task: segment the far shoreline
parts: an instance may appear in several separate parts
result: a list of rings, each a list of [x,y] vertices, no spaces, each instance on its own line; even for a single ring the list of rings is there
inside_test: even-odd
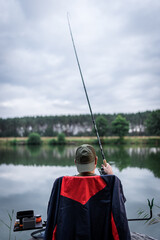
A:
[[[124,137],[124,139],[122,143],[117,136],[109,136],[107,137],[101,137],[101,141],[103,145],[149,145],[160,146],[160,136],[128,136]],[[93,144],[98,144],[97,138],[96,137],[86,136],[80,136],[82,137],[76,136],[67,136],[69,137],[65,137],[65,145],[79,145],[84,143]],[[28,137],[0,137],[0,145],[27,145],[27,141]],[[56,144],[50,144],[50,142],[53,138],[55,140],[58,138],[56,137],[41,137],[42,145],[48,144],[51,145],[58,145]]]

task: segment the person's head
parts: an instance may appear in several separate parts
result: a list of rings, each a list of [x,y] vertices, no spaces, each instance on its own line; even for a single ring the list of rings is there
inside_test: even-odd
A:
[[[86,144],[82,144],[84,145],[79,146],[76,151],[75,158],[75,162],[77,169],[79,173],[86,172],[93,172],[95,169],[97,164],[97,160],[98,158],[94,149],[91,145]]]

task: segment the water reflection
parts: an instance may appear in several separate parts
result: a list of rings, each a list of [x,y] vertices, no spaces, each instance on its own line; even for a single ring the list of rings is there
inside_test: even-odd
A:
[[[31,166],[27,166],[18,165],[20,166],[11,165],[13,164],[7,165],[4,164],[0,166],[0,183],[1,181],[0,189],[1,197],[9,197],[15,194],[23,194],[28,192],[32,189],[33,192],[35,188],[38,189],[42,188],[45,189],[44,186],[48,180],[52,180],[52,184],[56,178],[62,175],[68,175],[72,174],[72,175],[76,174],[76,168],[74,167],[61,167],[57,166],[53,167],[47,166],[37,167]]]
[[[5,164],[24,165],[30,165],[45,166],[43,165],[50,166],[69,166],[74,165],[74,164],[73,160],[76,149],[76,147],[68,147],[58,146],[54,147],[46,146],[41,147],[39,146],[19,146],[17,147],[6,147],[0,148],[0,164],[5,163]]]
[[[141,169],[145,168],[150,170],[153,172],[154,176],[160,178],[160,148],[138,147],[128,147],[130,148],[125,147],[121,146],[123,147],[115,148],[104,148],[107,159],[115,165],[120,171],[128,167],[136,167]]]
[[[77,146],[67,146],[69,147],[59,146],[54,147],[48,146],[42,146],[44,147],[36,146],[19,146],[17,147],[0,147],[0,164],[6,163],[4,164],[22,165],[51,166],[73,166],[75,161],[73,161],[75,154]],[[104,147],[104,152],[106,157],[112,165],[114,165],[121,171],[128,167],[137,167],[141,169],[145,168],[150,170],[153,172],[154,176],[160,178],[160,148],[138,147],[125,147]],[[99,158],[98,167],[102,166],[101,165],[102,159],[100,151],[96,145],[96,151]]]

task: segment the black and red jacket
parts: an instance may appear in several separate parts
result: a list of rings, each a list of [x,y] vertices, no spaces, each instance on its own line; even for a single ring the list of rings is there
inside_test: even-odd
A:
[[[117,240],[130,240],[131,238],[124,204],[125,200],[121,183],[117,177],[113,175],[101,176],[86,176],[80,177],[76,176],[72,177],[67,176],[58,178],[54,183],[48,206],[47,227],[46,225],[45,238],[47,240]]]

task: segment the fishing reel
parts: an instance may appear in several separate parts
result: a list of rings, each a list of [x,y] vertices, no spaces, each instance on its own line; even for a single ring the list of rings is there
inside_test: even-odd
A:
[[[107,175],[103,168],[103,167],[99,168],[98,169],[98,170],[101,176],[102,175]]]

